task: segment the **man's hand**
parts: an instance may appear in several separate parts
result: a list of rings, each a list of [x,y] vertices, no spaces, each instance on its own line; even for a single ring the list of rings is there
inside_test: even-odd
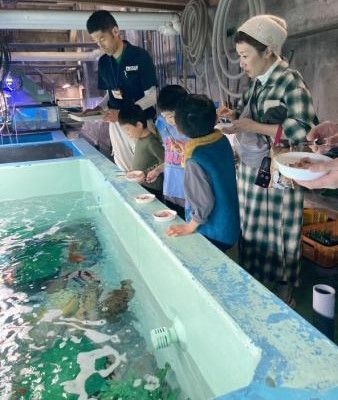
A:
[[[112,109],[107,111],[106,112],[104,115],[104,121],[107,122],[117,122],[118,120],[118,118],[119,110]]]
[[[327,174],[317,179],[309,181],[295,181],[300,185],[305,187],[309,189],[318,189],[325,188],[334,189],[338,188],[338,159],[333,159],[335,160],[325,162],[321,162],[313,165],[309,168],[311,171],[318,172],[323,171],[327,172]]]
[[[97,115],[101,114],[103,111],[104,110],[100,107],[98,106],[92,109],[86,109],[82,111],[78,112],[72,112],[71,114],[82,117]]]
[[[200,224],[193,220],[186,224],[175,225],[171,225],[166,231],[167,236],[179,236],[188,235],[194,232]]]
[[[249,118],[239,118],[241,119],[234,120],[233,123],[234,129],[234,133],[243,132],[258,132],[259,130],[259,128],[257,126],[257,122]]]

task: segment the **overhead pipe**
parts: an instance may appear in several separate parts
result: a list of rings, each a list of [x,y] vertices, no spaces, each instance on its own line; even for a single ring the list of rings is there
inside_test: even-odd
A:
[[[44,49],[48,48],[48,49],[71,48],[87,48],[92,49],[97,48],[97,44],[93,42],[85,42],[81,43],[81,42],[76,43],[62,42],[51,43],[45,42],[41,43],[25,42],[27,43],[24,42],[20,43],[9,43],[8,45],[12,52],[13,51],[30,51],[30,49],[35,50],[40,49]]]
[[[86,30],[86,22],[92,13],[91,11],[71,11],[49,10],[1,10],[0,17],[0,23],[1,29],[10,29],[49,30]],[[176,27],[179,23],[179,17],[177,13],[159,12],[112,12],[121,30],[158,30],[168,25]]]
[[[14,62],[37,62],[37,61],[41,62],[43,61],[47,62],[64,61],[62,62],[71,61],[96,61],[102,53],[99,49],[89,52],[11,52],[11,61]]]

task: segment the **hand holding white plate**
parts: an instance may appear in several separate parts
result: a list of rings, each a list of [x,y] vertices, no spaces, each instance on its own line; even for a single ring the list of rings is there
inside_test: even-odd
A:
[[[219,122],[214,128],[219,130],[224,134],[234,134],[234,124],[231,122]]]
[[[277,165],[281,174],[291,179],[303,181],[308,181],[316,179],[321,177],[326,174],[326,171],[315,172],[309,169],[311,164],[315,164],[319,162],[324,162],[329,161],[332,159],[324,155],[318,153],[298,152],[289,152],[278,155],[275,159]]]
[[[164,210],[157,211],[153,213],[153,216],[156,221],[162,222],[166,222],[174,220],[176,218],[177,212],[173,210],[168,209],[164,209]]]
[[[136,182],[140,183],[140,182],[144,181],[145,177],[145,173],[143,171],[139,170],[133,170],[135,171],[131,171],[127,172],[126,177],[127,180],[132,182]]]

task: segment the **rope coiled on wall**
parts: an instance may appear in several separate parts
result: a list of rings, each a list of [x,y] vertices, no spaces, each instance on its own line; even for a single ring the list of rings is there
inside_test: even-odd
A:
[[[219,84],[221,101],[225,102],[225,96],[229,96],[232,98],[237,99],[241,97],[241,93],[230,89],[226,82],[231,81],[239,81],[244,74],[239,67],[239,57],[231,55],[230,51],[227,46],[227,29],[229,28],[228,19],[233,0],[220,0],[217,9],[214,22],[212,41],[212,56],[214,71]],[[259,14],[263,14],[265,11],[265,7],[264,0],[247,0],[248,2],[250,17]],[[236,65],[239,72],[234,72],[236,69]]]
[[[214,23],[212,24],[207,5],[205,0],[191,0],[186,6],[182,14],[181,21],[181,34],[183,46],[189,60],[197,76],[205,78],[208,93],[211,98],[209,77],[211,74],[209,62],[212,57],[212,77],[216,76],[219,88],[221,102],[225,102],[226,97],[237,99],[241,97],[241,93],[230,89],[229,81],[233,82],[232,86],[242,78],[243,74],[239,68],[239,58],[233,56],[227,46],[227,35],[229,27],[228,21],[230,9],[233,4],[233,0],[220,0],[214,17]],[[249,8],[249,16],[265,13],[265,5],[264,0],[247,0]]]

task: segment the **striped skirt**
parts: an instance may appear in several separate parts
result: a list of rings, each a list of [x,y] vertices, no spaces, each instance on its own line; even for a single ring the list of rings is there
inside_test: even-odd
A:
[[[240,163],[238,171],[238,190],[240,209],[242,236],[240,247],[240,264],[252,275],[263,283],[274,282],[286,282],[297,287],[300,271],[301,239],[303,200],[303,189],[265,189],[253,184],[258,170]]]

